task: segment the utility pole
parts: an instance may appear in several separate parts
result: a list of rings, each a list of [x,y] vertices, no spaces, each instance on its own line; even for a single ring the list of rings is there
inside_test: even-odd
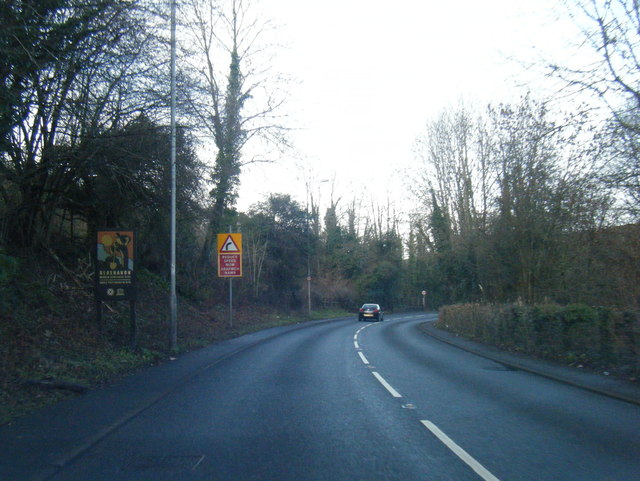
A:
[[[171,236],[170,295],[170,349],[175,352],[178,349],[177,340],[177,307],[176,284],[176,111],[176,4],[176,0],[171,0],[171,63],[170,67],[171,99]]]

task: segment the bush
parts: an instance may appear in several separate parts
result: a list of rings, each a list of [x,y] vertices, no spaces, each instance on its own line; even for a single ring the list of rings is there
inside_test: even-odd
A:
[[[15,295],[13,285],[19,271],[19,261],[15,258],[2,253],[0,253],[0,310],[4,312],[6,306],[13,302]]]
[[[0,285],[9,284],[14,279],[17,274],[19,270],[19,261],[15,258],[2,253],[0,253]]]
[[[598,323],[598,315],[596,310],[587,306],[579,304],[575,304],[561,308],[558,312],[558,316],[563,328],[563,345],[566,359],[570,361],[575,360],[592,363],[600,363],[599,357],[601,350],[600,329]]]
[[[634,376],[640,374],[640,325],[638,313],[604,308],[597,309],[581,304],[562,306],[554,304],[543,304],[531,306],[517,303],[505,305],[464,304],[441,307],[437,326],[476,340],[514,351],[524,352],[567,363],[580,363],[624,372]]]
[[[531,352],[535,353],[543,357],[556,358],[562,355],[564,348],[564,339],[563,326],[557,314],[560,307],[554,304],[545,304],[541,305],[533,306],[531,315],[533,319],[534,331],[535,338],[534,343],[534,348]]]

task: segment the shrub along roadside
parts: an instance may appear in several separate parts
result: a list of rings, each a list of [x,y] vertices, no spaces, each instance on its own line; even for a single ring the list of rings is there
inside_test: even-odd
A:
[[[54,403],[102,384],[111,382],[137,369],[165,361],[177,353],[169,352],[169,314],[168,289],[163,279],[143,270],[139,271],[138,299],[136,306],[138,325],[137,349],[131,349],[129,341],[129,303],[110,303],[104,307],[104,334],[98,335],[95,317],[95,306],[90,280],[83,280],[87,288],[79,287],[73,278],[50,267],[13,259],[0,253],[0,425],[40,407]],[[228,306],[192,301],[180,297],[178,305],[178,342],[180,353],[262,329],[313,319],[340,317],[348,314],[340,310],[317,310],[309,317],[306,312],[278,312],[252,306],[235,306],[233,326],[228,321]]]
[[[638,312],[624,311],[611,308],[595,308],[580,304],[562,306],[554,304],[527,305],[519,304],[496,305],[476,304],[461,304],[441,307],[436,326],[456,333],[468,338],[504,349],[533,355],[541,358],[608,371],[629,379],[636,379],[640,374],[640,317]]]
[[[50,316],[36,319],[27,330],[22,326],[7,327],[5,323],[0,323],[0,339],[14,341],[0,345],[0,426],[34,410],[80,394],[99,385],[112,382],[136,370],[166,361],[177,354],[169,351],[165,333],[167,322],[157,323],[149,319],[139,318],[141,332],[139,347],[133,350],[128,347],[122,316],[117,312],[107,319],[107,334],[103,340],[96,339],[94,330],[76,325],[69,327],[67,319]],[[179,325],[179,353],[187,352],[210,344],[267,328],[297,323],[308,320],[341,317],[349,314],[340,310],[318,310],[313,312],[311,317],[298,313],[283,313],[238,309],[234,327],[227,326],[226,322],[213,319],[210,311],[206,312],[185,306],[183,301],[181,307],[182,315]]]

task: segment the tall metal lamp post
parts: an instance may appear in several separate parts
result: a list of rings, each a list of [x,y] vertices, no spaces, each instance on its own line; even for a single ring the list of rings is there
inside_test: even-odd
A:
[[[170,118],[171,127],[171,216],[170,279],[170,347],[172,351],[178,350],[177,339],[177,307],[176,284],[176,111],[176,0],[171,0],[171,40],[170,82],[171,110]]]

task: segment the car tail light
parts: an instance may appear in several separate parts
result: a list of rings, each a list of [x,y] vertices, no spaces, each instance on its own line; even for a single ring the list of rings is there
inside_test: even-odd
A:
[[[372,312],[377,313],[379,312],[379,309],[373,309],[375,310]]]
[[[364,310],[365,309],[361,308],[360,307],[359,312],[364,312]]]

